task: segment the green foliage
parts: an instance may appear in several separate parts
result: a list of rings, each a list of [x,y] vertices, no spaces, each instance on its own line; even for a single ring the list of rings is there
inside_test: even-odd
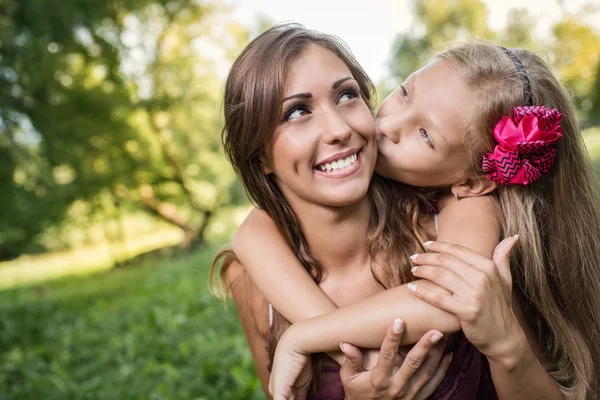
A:
[[[393,47],[390,67],[393,78],[386,82],[381,95],[382,98],[434,55],[452,42],[473,39],[486,39],[503,46],[522,48],[537,52],[550,63],[562,81],[572,90],[577,107],[583,120],[591,124],[597,124],[600,119],[600,101],[598,88],[600,84],[600,33],[597,27],[586,23],[585,16],[599,12],[599,7],[583,6],[578,14],[563,14],[562,19],[553,26],[551,41],[535,38],[534,31],[537,16],[529,14],[525,9],[510,9],[507,19],[507,26],[501,31],[493,31],[487,26],[488,13],[483,0],[420,0],[415,3],[415,23],[408,33],[399,35]]]
[[[223,303],[207,292],[208,268],[215,249],[209,249],[175,260],[156,260],[133,268],[81,278],[71,278],[36,287],[0,292],[0,399],[216,399],[259,399],[264,398],[243,333],[233,307],[225,308]]]
[[[193,0],[142,0],[130,1],[70,0],[61,2],[59,8],[54,2],[30,0],[8,0],[0,3],[0,172],[0,259],[11,258],[23,252],[43,250],[40,233],[61,223],[76,201],[84,202],[89,211],[78,223],[86,223],[98,213],[103,217],[113,217],[127,208],[135,207],[182,229],[188,242],[201,241],[213,215],[223,205],[231,202],[230,194],[238,184],[220,145],[220,110],[221,82],[211,49],[217,48],[227,55],[232,54],[248,41],[248,34],[242,27],[229,24],[219,25],[217,19],[228,11],[216,2],[206,3]]]

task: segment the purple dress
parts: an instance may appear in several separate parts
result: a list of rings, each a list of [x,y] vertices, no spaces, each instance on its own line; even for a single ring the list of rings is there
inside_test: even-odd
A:
[[[487,360],[466,338],[462,331],[450,336],[446,351],[454,353],[452,361],[445,377],[434,393],[428,398],[431,400],[491,400],[498,399],[491,377]],[[339,376],[340,366],[326,366],[322,368],[323,384],[318,393],[313,393],[308,396],[307,400],[344,400],[344,389]]]
[[[453,353],[452,361],[444,379],[433,394],[428,398],[432,400],[493,400],[498,398],[492,380],[487,359],[467,339],[461,331],[450,336],[444,353]],[[339,376],[340,366],[325,365],[321,370],[322,384],[318,392],[309,394],[306,400],[343,400],[345,396],[343,386]],[[269,340],[272,340],[273,326],[271,317],[270,319],[271,325]]]

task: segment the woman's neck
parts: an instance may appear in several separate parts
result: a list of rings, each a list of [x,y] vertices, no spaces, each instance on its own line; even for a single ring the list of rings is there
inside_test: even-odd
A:
[[[294,209],[298,217],[312,255],[318,260],[322,267],[324,276],[350,273],[362,270],[369,265],[369,253],[366,243],[372,207],[370,198],[366,196],[359,202],[350,206],[340,207],[328,207],[305,203],[294,205]]]

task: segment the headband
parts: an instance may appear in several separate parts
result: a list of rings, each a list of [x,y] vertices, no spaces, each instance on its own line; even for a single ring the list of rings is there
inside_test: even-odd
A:
[[[533,100],[530,81],[527,73],[521,61],[515,53],[509,49],[501,46],[499,46],[504,52],[513,62],[521,79],[523,88],[524,102],[525,100],[524,106],[533,106]]]
[[[492,152],[486,153],[483,157],[482,170],[488,173],[488,178],[493,181],[502,185],[509,186],[515,185],[526,186],[539,179],[544,174],[548,172],[553,164],[557,155],[556,142],[563,137],[560,123],[563,115],[556,109],[543,106],[533,106],[533,101],[529,77],[520,59],[511,50],[499,46],[513,62],[521,79],[525,104],[514,108],[512,118],[508,116],[503,117],[496,125],[493,132],[493,136],[497,144]]]

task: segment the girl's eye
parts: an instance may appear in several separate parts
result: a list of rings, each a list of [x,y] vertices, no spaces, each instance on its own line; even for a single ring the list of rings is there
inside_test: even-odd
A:
[[[425,129],[421,128],[419,130],[421,136],[428,146],[432,147],[433,149],[433,143],[429,134]]]
[[[400,85],[402,95],[405,101],[408,101],[408,92],[405,86],[404,85]]]
[[[338,103],[345,102],[358,97],[358,94],[356,90],[352,89],[348,89],[348,90],[343,91],[340,95],[338,99]]]
[[[282,122],[284,122],[297,119],[309,113],[309,111],[307,107],[302,105],[298,105],[293,107],[285,113],[284,117],[282,118]]]

